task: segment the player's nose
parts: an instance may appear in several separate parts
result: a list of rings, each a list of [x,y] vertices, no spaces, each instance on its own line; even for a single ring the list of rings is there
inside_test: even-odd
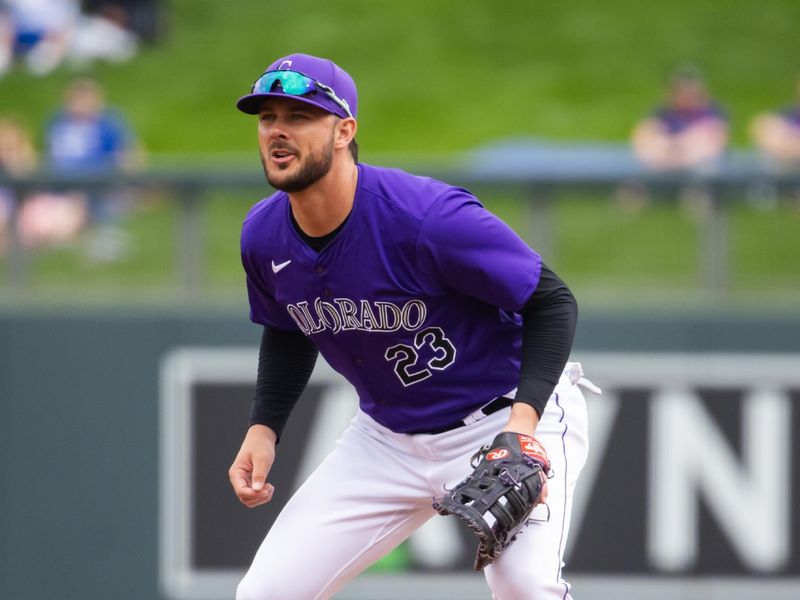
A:
[[[282,127],[278,121],[276,121],[269,126],[267,133],[267,137],[270,142],[278,140],[284,140],[288,139],[288,135],[284,127]]]

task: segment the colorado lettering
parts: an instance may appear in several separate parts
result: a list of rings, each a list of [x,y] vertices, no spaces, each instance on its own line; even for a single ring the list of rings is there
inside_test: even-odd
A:
[[[413,331],[421,327],[425,321],[427,314],[427,308],[424,302],[418,299],[409,300],[402,306],[391,302],[383,301],[354,300],[347,298],[334,298],[333,302],[325,301],[318,297],[313,302],[305,301],[287,305],[287,312],[306,336],[328,330],[337,335],[340,331],[392,332],[400,330]]]

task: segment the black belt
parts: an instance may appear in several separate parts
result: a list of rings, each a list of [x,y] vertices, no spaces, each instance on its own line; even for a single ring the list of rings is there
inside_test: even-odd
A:
[[[496,398],[484,406],[480,410],[484,416],[488,416],[511,405],[513,400],[502,396]],[[446,426],[431,430],[427,430],[419,433],[433,435],[455,430],[468,424],[464,418]]]

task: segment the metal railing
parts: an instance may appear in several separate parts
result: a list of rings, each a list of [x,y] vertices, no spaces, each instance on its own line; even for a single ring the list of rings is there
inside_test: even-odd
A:
[[[507,190],[522,198],[526,205],[526,223],[523,227],[523,236],[542,254],[552,257],[555,251],[553,236],[553,210],[556,196],[566,191],[596,193],[612,193],[622,185],[633,184],[670,195],[687,186],[702,186],[710,199],[710,211],[699,227],[700,245],[698,272],[707,289],[713,293],[725,293],[729,283],[729,258],[728,210],[732,202],[740,200],[745,190],[768,186],[779,194],[800,190],[800,174],[773,175],[754,165],[740,166],[704,176],[687,173],[655,174],[625,167],[603,171],[562,170],[556,173],[540,172],[496,172],[466,167],[439,168],[435,172],[418,169],[414,171],[469,188],[493,188]],[[185,293],[194,294],[203,280],[202,223],[203,204],[209,193],[216,190],[256,189],[264,195],[269,189],[260,170],[204,169],[149,170],[131,174],[111,173],[69,176],[43,172],[15,178],[0,175],[0,189],[5,188],[12,199],[11,222],[15,219],[20,200],[37,191],[127,189],[144,191],[157,189],[177,202],[180,214],[175,235],[177,242],[176,279]],[[8,231],[6,282],[10,289],[24,292],[29,279],[28,256],[13,226]]]

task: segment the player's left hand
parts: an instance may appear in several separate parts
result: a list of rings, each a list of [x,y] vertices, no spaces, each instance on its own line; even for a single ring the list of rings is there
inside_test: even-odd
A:
[[[516,402],[512,404],[512,408],[507,425],[503,428],[502,432],[510,432],[525,435],[533,438],[540,418],[538,414],[532,406],[521,402]],[[548,492],[547,477],[543,477],[543,481],[538,503],[545,504],[548,496]],[[547,464],[549,470],[549,463],[543,446],[541,446],[542,458],[542,463]]]
[[[550,468],[550,464],[543,447],[534,437],[510,432],[502,432],[496,436],[492,443],[483,446],[472,458],[473,472],[465,479],[442,497],[434,500],[433,508],[443,515],[456,514],[476,535],[479,541],[474,569],[480,570],[498,558],[507,546],[511,544],[528,523],[531,510],[544,501],[542,495]]]

